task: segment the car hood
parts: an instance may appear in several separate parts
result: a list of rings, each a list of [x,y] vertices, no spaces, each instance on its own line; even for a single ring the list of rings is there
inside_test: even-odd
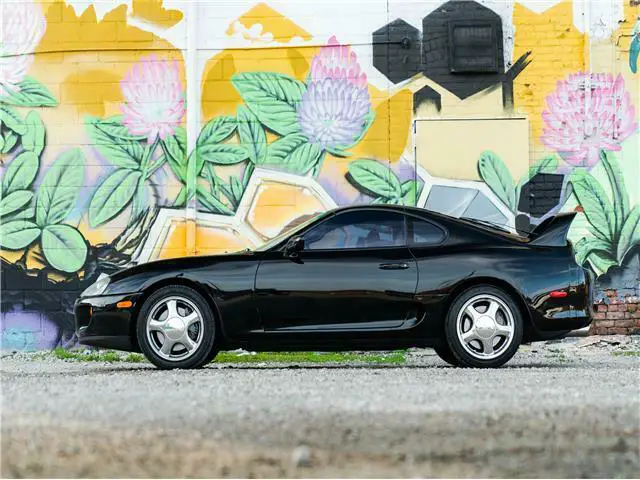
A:
[[[114,282],[136,275],[148,273],[161,273],[169,270],[173,270],[177,272],[195,268],[200,268],[222,263],[241,260],[254,260],[256,257],[256,252],[246,251],[228,253],[215,255],[183,257],[168,259],[150,261],[121,270],[111,275],[111,280]]]

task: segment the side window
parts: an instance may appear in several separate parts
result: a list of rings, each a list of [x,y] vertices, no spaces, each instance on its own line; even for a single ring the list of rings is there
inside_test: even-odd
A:
[[[445,238],[445,233],[443,229],[427,221],[414,218],[412,218],[409,222],[411,244],[417,247],[435,245],[440,244]]]
[[[323,223],[313,228],[304,235],[305,245],[305,250],[343,249],[366,248],[380,248],[406,245],[404,223],[404,216],[394,212],[374,211],[348,212],[334,216]]]

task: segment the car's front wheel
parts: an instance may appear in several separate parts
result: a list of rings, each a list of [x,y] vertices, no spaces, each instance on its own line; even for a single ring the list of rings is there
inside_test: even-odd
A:
[[[208,304],[200,294],[191,288],[183,286],[166,286],[153,293],[144,303],[138,315],[137,330],[137,339],[143,353],[153,364],[162,369],[186,369],[199,368],[211,360],[214,347],[216,329],[213,314]]]
[[[498,288],[486,285],[470,288],[455,299],[447,315],[445,326],[446,341],[451,352],[460,366],[480,368],[498,367],[509,361],[517,351],[522,340],[523,328],[523,319],[518,307],[510,295]]]

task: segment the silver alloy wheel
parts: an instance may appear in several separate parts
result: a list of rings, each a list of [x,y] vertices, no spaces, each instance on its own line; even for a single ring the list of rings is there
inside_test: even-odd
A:
[[[147,318],[146,333],[149,344],[155,353],[162,358],[169,361],[180,361],[190,357],[198,350],[203,338],[203,318],[201,312],[191,300],[181,296],[171,296],[158,301]]]
[[[479,294],[470,299],[463,305],[458,314],[456,324],[457,335],[464,349],[475,358],[485,360],[495,359],[505,352],[513,342],[515,327],[513,315],[506,303],[496,296],[488,294]]]

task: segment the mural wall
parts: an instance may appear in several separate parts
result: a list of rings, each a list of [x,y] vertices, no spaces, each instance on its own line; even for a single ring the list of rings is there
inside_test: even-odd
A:
[[[309,2],[189,2],[153,0],[94,2],[70,0],[7,0],[0,4],[0,232],[2,349],[30,350],[74,345],[72,302],[98,275],[154,259],[232,251],[261,244],[300,217],[341,205],[360,203],[406,204],[502,224],[525,234],[559,211],[579,211],[571,232],[578,259],[598,275],[598,295],[611,288],[619,295],[640,295],[640,160],[638,55],[640,51],[640,6],[629,0],[602,2],[483,0],[436,2],[380,0],[318,4]]]

